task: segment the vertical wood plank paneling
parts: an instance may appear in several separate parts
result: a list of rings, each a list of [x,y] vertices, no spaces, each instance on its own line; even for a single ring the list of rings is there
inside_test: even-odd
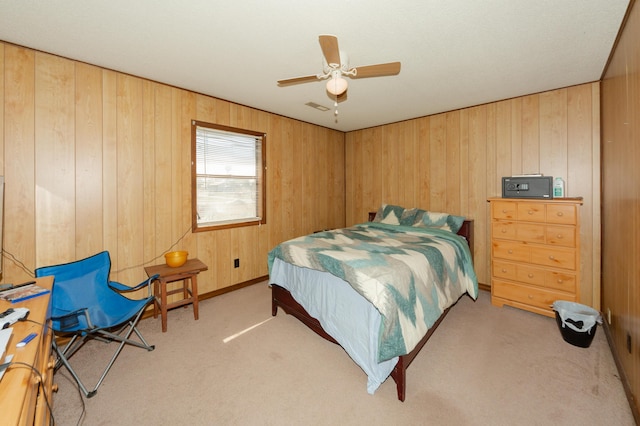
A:
[[[177,141],[182,150],[181,157],[182,167],[180,168],[182,193],[180,203],[180,225],[179,223],[180,235],[177,237],[182,239],[181,246],[190,253],[193,258],[197,252],[197,241],[195,235],[190,231],[192,223],[191,204],[191,187],[192,183],[191,172],[191,162],[192,158],[191,141],[191,122],[196,116],[196,94],[186,91],[174,88],[173,95],[176,99],[176,104],[179,109],[174,114],[174,124],[178,132]]]
[[[353,164],[355,171],[360,170],[360,177],[352,189],[347,193],[354,194],[348,197],[357,207],[357,211],[363,211],[369,206],[377,205],[372,201],[372,186],[366,183],[370,181],[380,174],[380,170],[375,170],[372,166],[377,159],[373,155],[375,151],[373,144],[377,142],[366,136],[371,132],[367,132],[359,135],[354,143],[354,152],[359,153]],[[356,223],[359,218],[353,218]]]
[[[280,206],[282,206],[283,200],[280,184],[283,172],[281,156],[285,148],[283,144],[281,124],[282,124],[280,117],[270,115],[268,132],[269,136],[268,143],[270,147],[267,152],[267,165],[269,172],[270,170],[267,190],[268,190],[270,202],[267,208],[268,213],[269,231],[269,248],[274,247],[280,240],[283,235],[283,229],[284,225],[280,213]]]
[[[392,124],[381,129],[383,133],[382,139],[384,146],[383,168],[384,172],[383,177],[384,186],[385,190],[383,194],[386,204],[401,204],[401,195],[399,191],[399,168],[403,167],[399,160],[398,152],[400,143],[397,136],[398,128],[398,124]]]
[[[566,182],[567,170],[567,99],[567,89],[560,89],[554,91],[546,92],[539,95],[540,103],[540,171],[544,175],[556,177],[561,176]]]
[[[461,172],[460,168],[461,164],[460,137],[460,110],[450,112],[446,114],[446,161],[445,159],[446,174],[445,183],[446,181],[445,202],[443,211],[460,211],[461,207],[461,197],[460,193],[461,181]]]
[[[485,141],[486,159],[485,167],[486,173],[486,192],[490,193],[496,190],[499,184],[500,180],[496,172],[497,164],[496,165],[497,157],[497,143],[498,133],[497,124],[498,104],[496,103],[486,104],[486,137]]]
[[[345,136],[345,146],[344,150],[345,156],[345,167],[356,168],[355,164],[361,156],[357,156],[355,153],[355,148],[358,142],[362,137],[362,133],[353,132]],[[346,219],[346,224],[348,225],[352,224],[353,216],[356,212],[360,212],[362,207],[355,204],[353,197],[346,197],[345,201]],[[360,172],[356,171],[352,176],[352,179],[347,180],[345,183],[345,193],[350,193],[354,195],[356,194],[355,189],[364,175]],[[350,159],[350,162],[347,162],[346,158]]]
[[[315,185],[319,184],[319,179],[314,179],[314,174],[316,173],[311,172],[315,165],[315,152],[316,146],[310,142],[316,140],[312,134],[305,132],[302,137],[299,143],[303,145],[304,153],[302,157],[302,166],[303,170],[307,170],[311,173],[304,173],[298,189],[302,194],[311,193],[315,190]],[[309,201],[303,205],[304,210],[302,215],[303,226],[310,226],[315,228],[319,225],[315,216],[310,213],[315,208],[321,208],[320,206],[316,206],[313,200],[307,200]]]
[[[442,211],[446,210],[446,180],[447,176],[446,171],[448,166],[446,162],[446,155],[447,151],[446,142],[446,121],[447,113],[431,116],[430,148],[429,155],[430,160],[429,167],[429,179],[430,183],[429,200],[429,204],[425,208],[434,211]]]
[[[474,238],[474,248],[476,253],[481,253],[486,256],[474,257],[474,265],[479,281],[487,284],[490,270],[489,259],[486,254],[490,252],[489,244],[486,237],[488,233],[487,202],[487,152],[486,147],[487,139],[487,105],[469,108],[468,126],[469,161],[468,165],[470,177],[468,203],[470,214],[474,219],[474,232],[481,238]]]
[[[538,94],[522,97],[522,116],[521,151],[522,155],[520,159],[521,169],[523,174],[541,173],[540,156],[540,121],[539,98]]]
[[[513,148],[512,137],[514,132],[512,126],[514,122],[512,119],[513,105],[513,101],[510,100],[497,103],[496,108],[496,129],[495,156],[488,160],[487,168],[490,175],[489,185],[494,185],[489,192],[499,194],[501,194],[502,188],[502,177],[507,177],[518,173],[514,173],[512,169]]]
[[[36,53],[35,61],[36,107],[35,125],[36,221],[36,264],[47,265],[58,262],[60,252],[66,253],[65,263],[76,258],[75,242],[76,183],[75,156],[75,131],[74,120],[75,108],[74,65],[71,61],[43,53]],[[64,222],[58,219],[64,217]]]
[[[600,117],[602,136],[602,154],[594,150],[594,161],[601,160],[602,200],[602,295],[605,318],[610,311],[611,321],[609,328],[616,357],[622,366],[624,383],[628,385],[636,416],[640,415],[640,323],[640,263],[638,259],[640,255],[640,189],[638,185],[640,178],[640,149],[637,144],[640,139],[640,47],[640,2],[632,2],[625,23],[605,74],[601,88],[602,104]],[[630,339],[630,351],[626,346]],[[595,118],[598,111],[593,109]],[[600,176],[594,175],[593,181]]]
[[[146,266],[155,265],[160,259],[157,254],[156,241],[156,176],[153,170],[155,170],[155,128],[156,124],[155,115],[155,84],[148,81],[142,81],[142,139],[144,156],[142,166],[144,171],[143,178],[143,198],[144,220],[142,239],[143,237],[143,261]]]
[[[510,103],[512,107],[511,112],[511,136],[510,140],[511,154],[511,163],[510,167],[511,173],[503,176],[523,174],[522,154],[523,150],[523,141],[522,137],[523,119],[522,107],[523,103],[523,98],[511,99]],[[508,167],[504,166],[505,170]]]
[[[112,265],[112,277],[117,280],[118,262],[117,254],[118,246],[118,205],[117,178],[118,172],[117,117],[117,73],[103,69],[102,73],[103,81],[102,85],[103,91],[103,121],[102,144],[103,171],[102,180],[103,208],[103,246],[110,254]]]
[[[582,196],[586,205],[593,205],[592,195],[599,186],[593,187],[593,169],[598,168],[598,164],[593,163],[593,148],[582,141],[592,140],[592,89],[590,84],[567,88],[567,174],[562,176],[565,181],[565,193],[569,196]],[[594,281],[592,265],[593,261],[593,242],[590,234],[585,235],[584,232],[593,228],[594,224],[593,211],[587,208],[580,208],[581,236],[581,255],[583,255],[581,272],[582,280],[586,282]],[[594,298],[595,288],[580,288],[580,299],[583,304],[591,305],[600,297]],[[588,164],[593,166],[589,168],[580,166]],[[570,188],[568,182],[573,183]]]
[[[399,168],[399,180],[398,184],[402,195],[402,204],[408,206],[416,206],[416,193],[414,185],[408,185],[407,182],[414,180],[416,175],[415,160],[415,141],[413,121],[399,124],[398,144],[401,146],[400,156],[400,160],[404,167]]]
[[[291,132],[289,137],[293,142],[289,148],[291,152],[289,167],[290,172],[288,181],[289,185],[288,189],[290,206],[288,210],[288,222],[292,236],[298,236],[303,234],[303,215],[295,213],[305,211],[304,206],[306,204],[301,189],[304,162],[298,160],[305,157],[305,148],[309,147],[309,141],[303,141],[302,123],[298,122],[292,122]],[[315,150],[311,148],[311,153]]]
[[[118,241],[127,241],[127,244],[118,244],[117,251],[112,254],[112,262],[115,253],[117,261],[118,279],[125,283],[138,283],[143,273],[141,269],[144,263],[142,241],[140,231],[144,226],[142,214],[144,210],[142,178],[143,174],[142,111],[142,80],[128,75],[118,74],[117,79],[117,109],[116,113],[117,125],[117,195],[118,209],[117,213]]]
[[[583,192],[586,196],[588,193],[592,200],[591,210],[592,224],[592,228],[590,233],[585,233],[585,238],[581,239],[581,244],[585,244],[585,242],[591,242],[592,258],[591,265],[593,284],[593,297],[594,305],[602,300],[601,267],[602,252],[601,225],[601,193],[602,189],[601,182],[601,154],[600,147],[602,142],[601,137],[601,126],[600,103],[595,101],[601,99],[600,87],[600,83],[591,83],[592,119],[593,128],[592,126],[591,138],[593,142],[592,147],[592,186],[587,191],[586,187]],[[640,326],[638,332],[640,336]]]
[[[372,191],[373,203],[364,207],[364,211],[361,210],[355,214],[353,222],[358,223],[364,218],[369,211],[376,211],[385,201],[384,194],[379,190],[382,186],[386,175],[383,164],[384,164],[383,151],[381,150],[382,128],[377,127],[366,132],[363,141],[365,145],[373,150],[372,155],[372,162],[370,165],[365,162],[361,163],[361,168],[371,168],[372,180],[368,181],[363,180],[363,187],[368,186],[367,182],[372,182],[374,190]],[[345,195],[349,197],[353,196],[350,192]]]
[[[4,44],[0,43],[0,117],[4,117],[5,91],[5,53]],[[4,120],[0,120],[0,171],[5,171],[4,162],[4,153],[5,141],[4,124]],[[0,257],[2,254],[0,251]]]
[[[416,204],[417,208],[425,208],[422,206],[428,206],[429,204],[431,186],[430,171],[430,165],[431,159],[430,154],[431,150],[430,133],[431,121],[430,117],[425,117],[417,120],[417,130],[416,134],[418,139],[417,156],[419,160],[419,172],[417,181],[418,197]]]
[[[75,66],[75,161],[76,213],[75,217],[76,237],[76,258],[84,258],[100,252],[103,246],[103,230],[102,226],[104,209],[102,191],[103,159],[102,150],[103,114],[102,108],[103,104],[102,73],[100,68],[77,62]]]
[[[460,110],[460,135],[461,157],[460,171],[462,184],[460,192],[461,200],[460,211],[458,214],[474,219],[474,213],[470,209],[469,202],[470,186],[474,177],[471,174],[468,166],[470,159],[469,134],[469,109]]]
[[[36,267],[35,246],[36,239],[35,226],[35,106],[35,55],[34,51],[5,44],[5,83],[4,148],[5,160],[4,167],[5,185],[4,216],[3,269],[3,281],[8,282],[21,282],[27,278],[29,271]],[[26,272],[22,265],[27,268]]]

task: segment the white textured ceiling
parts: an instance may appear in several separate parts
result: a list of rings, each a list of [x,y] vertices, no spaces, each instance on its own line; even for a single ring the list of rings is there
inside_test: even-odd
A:
[[[519,96],[599,80],[630,0],[329,0],[321,1],[293,0],[111,0],[69,0],[0,1],[0,40],[120,71],[345,132]],[[322,55],[318,41],[319,34],[335,34],[353,66],[400,61],[403,68],[398,76],[349,80],[348,100],[339,103],[337,119],[322,81],[278,88],[276,80],[319,73],[322,67]],[[331,108],[325,113],[304,105],[309,101]]]

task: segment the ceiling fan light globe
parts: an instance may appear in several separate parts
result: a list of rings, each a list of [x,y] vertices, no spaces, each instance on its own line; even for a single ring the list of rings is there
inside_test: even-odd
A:
[[[335,96],[339,96],[347,90],[348,83],[345,79],[341,77],[333,78],[327,81],[326,88],[328,92]]]

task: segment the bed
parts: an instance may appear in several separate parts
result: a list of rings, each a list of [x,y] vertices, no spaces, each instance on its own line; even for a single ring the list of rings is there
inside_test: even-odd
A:
[[[454,304],[465,293],[475,299],[479,290],[473,266],[473,221],[457,216],[384,204],[378,211],[369,214],[369,221],[346,228],[318,232],[281,243],[269,252],[269,284],[272,290],[272,315],[277,316],[278,307],[297,318],[322,337],[341,346],[367,375],[367,390],[371,395],[390,375],[395,382],[399,401],[405,401],[406,370]]]

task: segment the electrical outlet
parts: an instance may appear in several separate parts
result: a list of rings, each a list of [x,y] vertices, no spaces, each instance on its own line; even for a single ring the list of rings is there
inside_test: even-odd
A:
[[[234,260],[234,268],[238,268],[240,264],[240,262],[238,258],[237,258],[235,259]]]

